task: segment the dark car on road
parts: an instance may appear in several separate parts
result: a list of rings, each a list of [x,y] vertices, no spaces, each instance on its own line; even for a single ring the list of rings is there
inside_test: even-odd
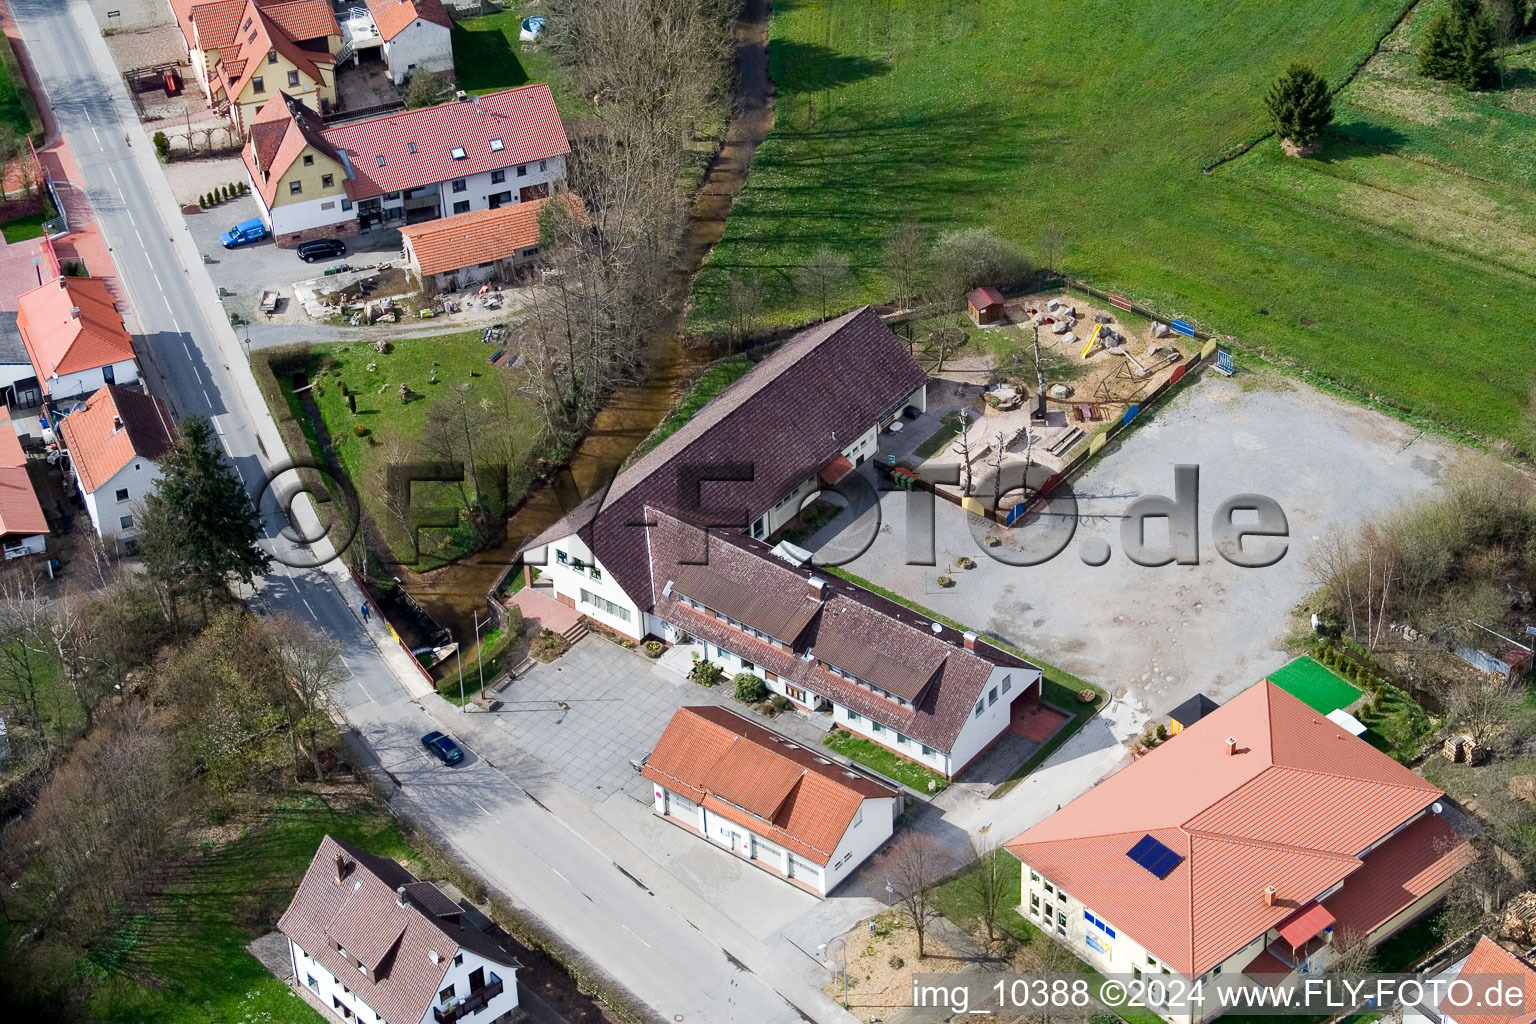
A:
[[[309,262],[338,258],[346,254],[346,247],[341,241],[333,239],[319,239],[303,243],[297,247],[297,252],[302,261]]]
[[[464,753],[452,738],[439,731],[433,731],[422,737],[421,742],[429,751],[446,765],[455,765],[463,761]]]

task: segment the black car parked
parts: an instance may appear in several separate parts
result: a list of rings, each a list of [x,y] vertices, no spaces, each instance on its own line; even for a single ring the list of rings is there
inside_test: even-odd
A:
[[[422,737],[420,742],[446,765],[455,765],[464,760],[464,753],[452,738],[439,731],[433,731]]]
[[[346,254],[346,247],[341,241],[333,239],[319,239],[303,243],[297,247],[297,252],[302,261],[309,262],[338,258]]]

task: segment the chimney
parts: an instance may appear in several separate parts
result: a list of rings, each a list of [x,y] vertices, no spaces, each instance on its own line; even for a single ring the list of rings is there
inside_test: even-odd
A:
[[[456,102],[464,102],[468,101],[469,97],[466,91],[462,90],[457,90],[455,96]]]
[[[407,908],[406,890],[403,885],[396,888],[396,902],[398,907]]]
[[[974,650],[976,645],[977,635],[974,631],[968,631],[963,632],[963,644],[966,650]]]
[[[123,423],[120,416],[115,415],[113,418],[113,432],[114,434],[120,431],[123,427]]]
[[[60,291],[66,291],[67,289],[65,276],[61,274],[58,278],[58,283]]]
[[[808,590],[807,595],[810,599],[819,601],[822,600],[824,595],[825,581],[818,577],[813,576],[808,578]]]
[[[1235,756],[1237,749],[1237,741],[1232,737],[1228,737],[1225,742],[1226,755],[1231,756]]]
[[[1264,901],[1266,906],[1274,906],[1276,901],[1277,888],[1271,884],[1264,889]]]
[[[72,306],[70,309],[70,320],[79,320],[80,308],[76,306]]]
[[[337,852],[334,856],[334,881],[336,885],[340,885],[344,879],[345,875],[345,861],[341,853]]]

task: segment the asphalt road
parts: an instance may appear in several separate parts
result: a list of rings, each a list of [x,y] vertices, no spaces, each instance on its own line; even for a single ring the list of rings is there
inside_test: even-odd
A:
[[[361,594],[335,563],[317,569],[279,567],[259,585],[261,606],[306,619],[340,640],[349,671],[344,714],[371,752],[399,783],[399,796],[518,905],[542,921],[665,1019],[733,1024],[776,1024],[803,1017],[756,974],[734,963],[718,944],[526,794],[507,773],[477,755],[455,770],[428,761],[416,738],[440,725],[408,692],[404,681],[414,670],[401,652],[356,614]],[[274,552],[283,563],[312,565],[330,549],[323,539],[310,548],[293,531],[266,479],[284,449],[199,257],[85,0],[12,0],[11,9],[42,82],[45,97],[86,178],[87,192],[131,308],[128,317],[151,391],[169,399],[178,415],[209,416],[232,461],[260,503]],[[813,999],[816,1019],[850,1020],[831,1000]]]

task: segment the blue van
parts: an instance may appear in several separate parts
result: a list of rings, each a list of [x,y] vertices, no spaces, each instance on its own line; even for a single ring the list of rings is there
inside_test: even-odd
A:
[[[268,232],[263,222],[258,217],[239,222],[219,238],[224,248],[231,248],[258,241],[267,236]]]

